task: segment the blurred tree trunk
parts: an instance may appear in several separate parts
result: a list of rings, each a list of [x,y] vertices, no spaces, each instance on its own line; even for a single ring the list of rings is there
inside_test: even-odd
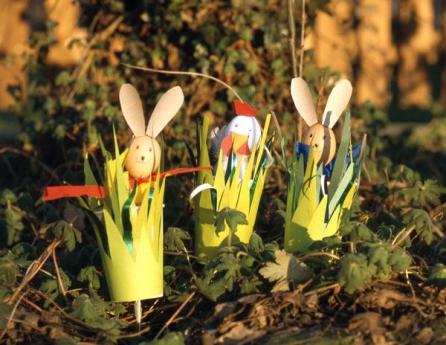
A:
[[[23,56],[29,49],[27,43],[30,31],[29,25],[24,21],[23,16],[28,4],[28,0],[0,0],[0,53],[2,56],[0,63],[0,109],[5,108],[13,103],[13,98],[7,90],[9,85],[19,85],[23,87],[25,83],[25,75],[23,71],[25,60]]]
[[[46,19],[37,17],[36,12],[38,6],[43,6],[46,17],[58,23],[54,33],[57,42],[51,47],[47,55],[46,63],[65,67],[79,63],[82,58],[83,47],[75,44],[71,48],[69,45],[72,40],[78,39],[85,44],[87,34],[86,30],[78,26],[80,11],[79,3],[69,0],[43,0],[39,1],[19,0],[0,0],[0,52],[1,56],[0,65],[0,109],[5,109],[13,103],[13,99],[8,90],[8,86],[19,86],[26,94],[26,76],[24,69],[26,61],[25,54],[31,51],[28,40],[33,26],[44,27],[43,23],[33,22]]]
[[[363,103],[369,100],[379,107],[384,107],[388,105],[390,98],[390,94],[391,64],[395,57],[395,51],[392,41],[391,19],[392,19],[392,0],[359,0],[359,25],[357,33],[357,43],[359,47],[359,65],[358,78],[356,84],[356,97],[359,104]]]
[[[400,7],[398,11],[398,28],[397,37],[400,41],[398,47],[400,59],[398,78],[398,86],[400,95],[399,99],[402,106],[425,106],[430,104],[432,100],[432,87],[429,78],[429,65],[436,64],[438,57],[438,51],[440,40],[440,34],[435,31],[433,1],[408,0],[400,2]]]
[[[443,14],[442,19],[439,25],[441,25],[440,51],[440,64],[441,72],[440,91],[440,95],[442,103],[446,106],[446,3],[444,6],[445,10],[441,13]]]
[[[312,36],[316,65],[321,68],[327,67],[340,72],[343,77],[352,78],[352,70],[353,60],[357,52],[353,28],[353,0],[332,0],[329,5],[331,15],[321,11],[318,11]]]
[[[51,64],[55,64],[63,66],[73,65],[79,63],[82,58],[83,49],[82,45],[85,45],[87,34],[86,30],[78,26],[78,23],[80,15],[80,6],[77,1],[67,0],[45,0],[44,5],[46,13],[49,19],[59,23],[55,30],[55,35],[57,40],[56,44],[52,46],[47,55],[47,63]],[[70,43],[74,40],[78,40],[80,42],[70,47]]]

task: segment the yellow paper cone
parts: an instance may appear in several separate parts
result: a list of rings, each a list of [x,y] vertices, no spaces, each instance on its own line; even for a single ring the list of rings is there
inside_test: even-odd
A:
[[[260,144],[250,156],[243,180],[239,178],[240,161],[230,177],[226,181],[222,161],[222,153],[221,151],[214,175],[209,171],[203,171],[198,174],[197,185],[208,184],[212,187],[204,190],[195,197],[195,251],[197,256],[209,259],[215,257],[219,248],[227,246],[229,242],[233,244],[239,242],[247,244],[252,235],[268,169],[269,166],[262,166],[261,162],[265,161],[264,153],[268,129],[271,118],[268,114],[265,124]],[[217,213],[226,208],[234,209],[244,214],[248,224],[237,226],[237,230],[233,235],[227,223],[221,232],[217,233],[215,222]],[[208,125],[208,119],[205,118],[200,134],[200,166],[209,166],[210,162],[207,145]]]

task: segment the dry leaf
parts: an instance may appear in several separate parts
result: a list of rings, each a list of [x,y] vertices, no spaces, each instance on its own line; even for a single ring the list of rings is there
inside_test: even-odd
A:
[[[294,284],[302,283],[310,279],[313,274],[312,270],[304,263],[300,261],[294,256],[282,250],[276,250],[275,255],[276,257],[275,262],[268,262],[264,267],[259,270],[260,274],[271,282],[277,282],[272,289],[272,292],[285,291],[289,291],[289,284],[290,282]]]

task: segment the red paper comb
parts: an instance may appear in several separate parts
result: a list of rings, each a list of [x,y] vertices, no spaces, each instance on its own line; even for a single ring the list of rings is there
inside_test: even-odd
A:
[[[258,113],[259,112],[248,104],[238,100],[234,100],[233,103],[233,108],[235,115],[252,116],[256,116]]]

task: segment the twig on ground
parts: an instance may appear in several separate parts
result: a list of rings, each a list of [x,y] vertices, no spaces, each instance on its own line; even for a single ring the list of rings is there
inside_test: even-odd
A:
[[[173,322],[178,315],[184,308],[193,297],[195,296],[196,292],[197,291],[193,291],[182,303],[179,307],[175,312],[164,325],[161,329],[157,334],[154,339],[158,339],[162,334],[167,327]]]
[[[64,285],[63,280],[61,276],[59,267],[56,255],[56,251],[54,247],[54,249],[52,253],[52,256],[54,265],[58,283],[59,287],[60,290],[66,301],[66,291]]]
[[[133,338],[141,335],[149,331],[150,331],[151,327],[150,325],[148,326],[137,331],[137,332],[124,335],[117,337],[117,339],[122,339]]]
[[[21,284],[17,288],[14,293],[7,301],[8,305],[14,303],[16,299],[21,292],[33,278],[40,270],[52,254],[53,250],[62,242],[59,240],[54,240],[47,248],[44,253],[40,256],[38,260],[33,262],[28,268],[28,272],[25,275]]]
[[[325,286],[312,290],[308,291],[304,293],[304,296],[307,296],[311,294],[315,294],[315,293],[319,294],[326,291],[331,290],[339,290],[340,288],[340,284],[338,283],[335,283]]]
[[[408,271],[406,268],[405,273],[406,282],[409,287],[411,291],[412,297],[415,299],[417,297],[414,289],[410,280]]]
[[[313,257],[326,256],[339,261],[342,259],[338,256],[334,254],[326,252],[316,252],[312,253],[309,253],[301,257],[300,258],[300,259],[304,259],[309,257]]]
[[[26,291],[24,294],[20,296],[20,297],[15,304],[8,318],[4,329],[0,335],[0,339],[1,341],[6,334],[8,329],[8,327],[9,325],[13,319],[17,309],[22,299],[27,293]]]
[[[42,313],[45,311],[33,302],[27,298],[23,294],[22,300],[27,304],[37,311],[37,312]]]
[[[392,247],[395,247],[400,245],[413,231],[416,227],[415,225],[414,225],[409,228],[410,229],[403,230],[396,235],[392,242]]]

